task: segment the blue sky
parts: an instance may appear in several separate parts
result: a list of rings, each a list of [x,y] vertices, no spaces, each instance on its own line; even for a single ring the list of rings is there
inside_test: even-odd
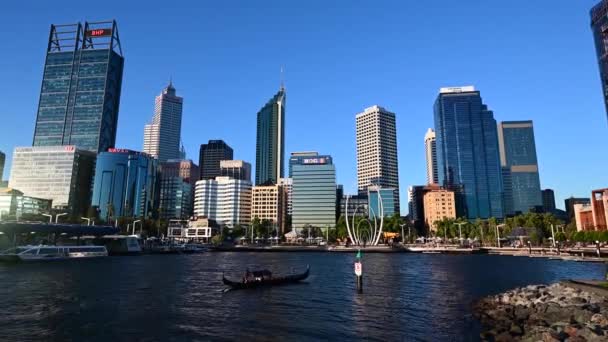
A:
[[[223,139],[235,149],[235,158],[255,162],[255,123],[257,110],[279,89],[280,67],[284,64],[287,93],[286,151],[313,150],[333,155],[338,172],[338,180],[349,192],[356,189],[355,114],[372,105],[381,105],[397,114],[400,180],[402,203],[406,203],[408,185],[425,183],[424,133],[433,126],[432,105],[441,86],[476,85],[498,121],[530,119],[534,121],[542,187],[555,189],[558,207],[563,207],[563,199],[570,196],[589,196],[592,189],[608,186],[606,144],[608,125],[603,102],[588,13],[595,0],[431,1],[199,1],[147,2],[136,5],[128,1],[99,1],[52,1],[29,5],[29,1],[6,2],[0,13],[0,33],[3,43],[0,65],[1,122],[0,149],[10,155],[14,147],[31,145],[48,35],[49,25],[116,18],[126,60],[117,141],[117,147],[141,149],[143,128],[153,114],[154,98],[172,77],[179,96],[185,97],[182,136],[189,157],[198,160],[198,146],[209,139]],[[7,167],[3,178],[10,177]]]

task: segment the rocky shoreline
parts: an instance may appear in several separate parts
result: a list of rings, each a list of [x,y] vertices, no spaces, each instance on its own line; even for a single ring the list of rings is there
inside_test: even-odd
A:
[[[548,286],[544,285],[533,285],[508,291],[498,295],[483,298],[474,305],[474,314],[480,321],[482,325],[481,339],[487,341],[608,341],[608,298],[599,294],[588,292],[567,284],[559,283]]]

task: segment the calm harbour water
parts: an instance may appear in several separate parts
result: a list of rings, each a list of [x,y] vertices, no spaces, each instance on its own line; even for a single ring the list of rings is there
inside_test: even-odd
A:
[[[51,340],[92,341],[281,340],[301,341],[338,340],[360,340],[391,341],[396,340],[459,341],[477,340],[479,325],[471,315],[471,303],[483,296],[493,294],[515,287],[538,283],[547,283],[569,278],[597,278],[603,276],[604,266],[599,264],[556,261],[537,258],[479,255],[363,254],[364,294],[356,294],[353,271],[354,254],[300,253],[230,253],[226,252],[194,255],[154,255],[11,265],[0,265],[0,341]],[[279,274],[302,271],[308,263],[311,267],[311,276],[304,284],[263,289],[222,292],[221,273],[238,280],[245,268],[266,267]]]

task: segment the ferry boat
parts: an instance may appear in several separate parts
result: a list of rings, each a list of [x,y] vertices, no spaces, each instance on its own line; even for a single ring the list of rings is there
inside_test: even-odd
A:
[[[45,261],[87,258],[108,257],[108,252],[105,246],[65,246],[43,245],[29,245],[27,246],[21,246],[10,249],[0,254],[0,261]]]

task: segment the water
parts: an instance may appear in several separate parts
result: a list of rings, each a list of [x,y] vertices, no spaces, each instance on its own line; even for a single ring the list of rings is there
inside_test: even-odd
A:
[[[360,340],[391,341],[395,340],[460,341],[477,340],[479,325],[471,315],[471,303],[477,299],[515,287],[538,283],[547,283],[569,278],[597,278],[603,276],[604,266],[599,264],[568,262],[536,258],[480,255],[364,254],[364,294],[356,294],[353,271],[354,254],[291,253],[207,253],[196,255],[166,255],[111,258],[50,263],[0,265],[0,339],[7,341],[43,340],[100,341],[267,340],[315,341],[322,340]],[[254,290],[222,292],[221,273],[238,280],[245,268],[267,267],[279,274],[303,271],[307,264],[311,265],[311,275],[305,284]]]

